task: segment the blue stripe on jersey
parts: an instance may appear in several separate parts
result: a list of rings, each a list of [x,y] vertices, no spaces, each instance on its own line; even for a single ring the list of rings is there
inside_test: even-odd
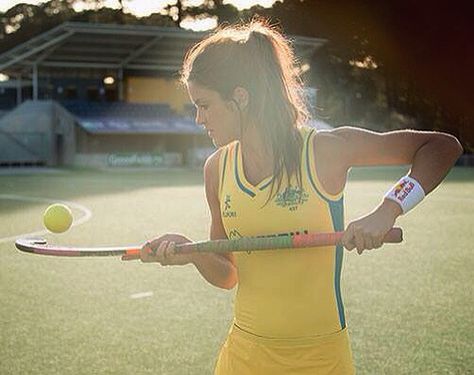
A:
[[[235,149],[236,150],[235,153],[234,171],[237,183],[240,189],[247,194],[253,198],[256,194],[244,186],[241,181],[239,177],[238,168],[238,151],[239,145],[237,142]]]
[[[309,144],[311,137],[315,130],[313,128],[306,139],[306,166],[308,177],[312,186],[315,191],[323,200],[327,202],[329,206],[334,229],[336,231],[344,231],[344,218],[343,214],[344,210],[343,201],[343,196],[337,201],[331,200],[325,197],[318,189],[311,173],[309,149]],[[336,246],[335,259],[335,263],[334,282],[337,306],[342,330],[346,327],[344,308],[341,294],[340,283],[343,259],[343,246]]]
[[[344,250],[342,245],[336,246],[335,259],[335,268],[334,277],[335,289],[337,305],[341,327],[342,330],[346,327],[345,316],[340,286],[341,273],[342,269],[343,257]],[[330,211],[333,224],[335,231],[344,231],[344,219],[343,212],[344,214],[343,196],[337,201],[333,201],[329,202]]]
[[[222,190],[224,183],[224,179],[226,167],[227,159],[229,150],[226,148],[223,162],[222,171],[221,180],[220,191],[220,195],[222,194]]]
[[[271,178],[266,184],[261,187],[260,186],[260,191],[261,191],[263,190],[271,184],[273,180],[273,178]]]

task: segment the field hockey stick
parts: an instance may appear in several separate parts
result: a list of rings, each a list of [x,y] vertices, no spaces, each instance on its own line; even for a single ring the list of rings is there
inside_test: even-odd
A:
[[[254,251],[278,249],[302,248],[340,245],[344,232],[329,233],[302,234],[256,237],[246,237],[237,239],[223,240],[214,240],[195,242],[177,245],[176,244],[175,251],[182,254],[196,252],[211,252],[218,253],[225,252]],[[140,250],[142,246],[118,247],[70,247],[49,245],[46,240],[42,239],[19,239],[14,243],[20,251],[43,255],[74,257],[95,256],[122,256],[122,260],[131,260],[140,258]],[[384,238],[384,243],[398,243],[402,241],[402,232],[401,228],[392,228]]]

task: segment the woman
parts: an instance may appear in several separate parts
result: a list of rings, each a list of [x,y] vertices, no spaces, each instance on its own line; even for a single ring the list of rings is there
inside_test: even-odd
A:
[[[190,97],[197,108],[196,122],[205,127],[218,149],[207,161],[204,168],[206,195],[211,214],[210,239],[218,239],[300,232],[327,232],[344,229],[343,214],[343,193],[348,171],[353,166],[412,164],[410,173],[399,181],[370,213],[348,225],[342,242],[346,249],[361,252],[381,247],[384,235],[393,227],[398,216],[409,211],[440,183],[461,153],[462,148],[456,138],[446,134],[432,132],[404,131],[380,133],[349,127],[317,132],[304,126],[308,117],[302,96],[302,87],[292,50],[286,38],[262,21],[253,21],[248,24],[221,29],[197,44],[186,54],[182,76]],[[237,285],[234,322],[216,364],[215,374],[353,374],[354,370],[340,289],[340,277],[343,253],[342,245],[294,251],[282,250],[227,254],[205,254],[181,255],[174,252],[175,243],[191,242],[185,236],[168,234],[143,245],[141,261],[169,265],[194,264],[205,279],[217,287],[230,289]]]

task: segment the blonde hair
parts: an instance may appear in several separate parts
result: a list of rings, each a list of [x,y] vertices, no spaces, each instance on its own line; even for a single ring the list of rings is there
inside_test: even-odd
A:
[[[302,140],[298,128],[306,122],[309,117],[303,94],[303,86],[294,52],[288,39],[266,20],[261,18],[255,18],[248,23],[222,27],[195,45],[186,53],[180,79],[183,84],[193,81],[207,88],[218,92],[224,100],[231,100],[235,87],[243,87],[249,94],[249,99],[247,116],[258,126],[257,130],[273,155],[273,180],[269,200],[277,183],[277,192],[280,188],[285,170],[289,184],[291,176],[296,175],[298,183],[301,187],[301,156]]]

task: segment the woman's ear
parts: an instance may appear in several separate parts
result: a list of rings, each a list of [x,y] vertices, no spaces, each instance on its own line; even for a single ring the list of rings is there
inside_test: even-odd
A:
[[[238,86],[234,89],[233,95],[233,99],[237,104],[238,105],[240,110],[244,110],[248,107],[249,97],[248,91],[245,88]]]

